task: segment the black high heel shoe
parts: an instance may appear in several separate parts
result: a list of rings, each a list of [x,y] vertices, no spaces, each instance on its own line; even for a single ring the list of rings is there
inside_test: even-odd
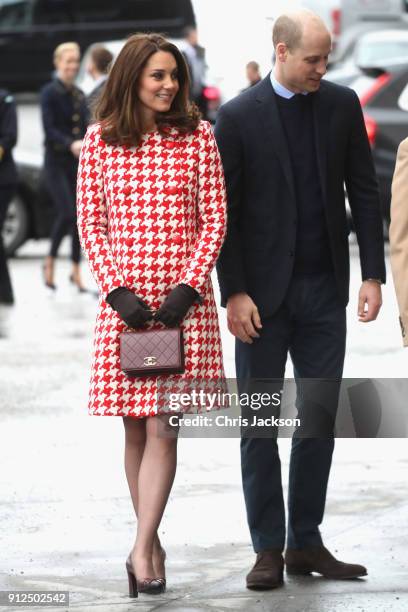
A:
[[[156,578],[139,581],[136,576],[134,572],[131,560],[131,556],[130,553],[126,561],[126,567],[128,579],[129,589],[129,596],[134,598],[138,597],[138,593],[153,594],[159,594],[164,592],[164,586],[162,581],[166,579],[156,579]]]
[[[42,267],[43,276],[43,280],[46,287],[54,291],[58,288],[57,287],[54,283],[49,282],[46,277],[46,264],[44,263]]]
[[[69,277],[69,281],[73,284],[77,286],[79,294],[80,293],[88,293],[88,289],[87,289],[84,287],[78,285],[78,284],[74,279],[73,275],[71,274]]]

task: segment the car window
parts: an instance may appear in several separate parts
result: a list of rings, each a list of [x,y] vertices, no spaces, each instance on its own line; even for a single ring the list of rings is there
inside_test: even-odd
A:
[[[27,25],[31,22],[31,17],[32,3],[26,0],[0,0],[0,31],[23,27]]]
[[[408,57],[408,39],[404,41],[402,40],[379,41],[381,42],[360,43],[357,47],[356,52],[356,64],[359,66],[373,66],[377,61],[398,59]]]

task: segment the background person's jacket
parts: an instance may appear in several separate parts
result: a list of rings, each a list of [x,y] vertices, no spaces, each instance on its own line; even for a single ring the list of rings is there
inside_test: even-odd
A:
[[[40,97],[41,103],[42,118],[45,135],[45,144],[47,152],[71,154],[70,147],[73,141],[81,139],[84,137],[89,120],[89,113],[84,93],[79,88],[74,85],[70,88],[66,87],[62,81],[56,78],[42,88]]]

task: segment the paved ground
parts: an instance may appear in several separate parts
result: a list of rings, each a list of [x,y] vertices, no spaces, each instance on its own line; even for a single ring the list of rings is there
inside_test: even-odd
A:
[[[59,287],[56,297],[48,295],[41,285],[39,256],[45,252],[45,244],[28,245],[12,264],[17,301],[15,308],[0,308],[1,410],[0,448],[1,562],[0,588],[5,589],[35,590],[68,589],[71,597],[71,607],[78,610],[175,610],[182,612],[213,610],[282,610],[311,612],[404,611],[408,609],[408,501],[407,494],[408,468],[407,439],[337,440],[323,532],[327,545],[343,559],[367,564],[369,577],[357,581],[333,582],[317,577],[288,579],[284,588],[270,593],[254,593],[244,589],[244,578],[253,561],[245,519],[239,468],[238,439],[204,440],[181,439],[179,446],[179,471],[160,532],[168,554],[168,593],[159,597],[140,596],[137,601],[129,601],[124,563],[136,531],[123,468],[123,428],[121,419],[101,419],[87,417],[86,400],[93,324],[97,300],[89,296],[78,296],[68,284],[68,260],[60,261],[57,280]],[[371,376],[407,376],[408,353],[401,348],[392,283],[385,288],[385,310],[377,324],[364,327],[356,322],[356,293],[358,285],[358,264],[354,253],[352,269],[352,297],[349,313],[349,336],[346,375],[357,377]],[[233,344],[226,329],[223,310],[221,316],[227,375],[233,376]],[[284,480],[286,488],[289,440],[281,440]]]

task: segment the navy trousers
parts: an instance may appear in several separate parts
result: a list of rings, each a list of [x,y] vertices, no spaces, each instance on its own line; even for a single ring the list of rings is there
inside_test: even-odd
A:
[[[71,234],[72,238],[71,255],[71,260],[78,264],[80,260],[80,244],[77,225],[76,206],[76,186],[78,166],[78,161],[73,156],[63,155],[59,155],[46,151],[44,169],[47,188],[51,196],[56,211],[56,215],[51,234],[51,243],[49,255],[53,257],[57,256],[61,242],[65,235]]]
[[[293,277],[284,302],[274,315],[263,319],[260,335],[251,345],[236,339],[236,367],[239,393],[261,387],[264,392],[269,383],[269,393],[282,389],[288,351],[294,365],[297,394],[296,406],[302,425],[292,438],[289,478],[287,546],[295,549],[322,544],[319,526],[323,519],[327,487],[334,445],[333,429],[344,362],[346,337],[346,310],[339,300],[333,274],[327,273]],[[241,439],[241,458],[243,487],[249,527],[255,552],[275,548],[283,550],[286,536],[285,508],[282,489],[280,461],[276,436],[251,437],[243,435]],[[312,390],[317,386],[321,391],[316,402]]]

